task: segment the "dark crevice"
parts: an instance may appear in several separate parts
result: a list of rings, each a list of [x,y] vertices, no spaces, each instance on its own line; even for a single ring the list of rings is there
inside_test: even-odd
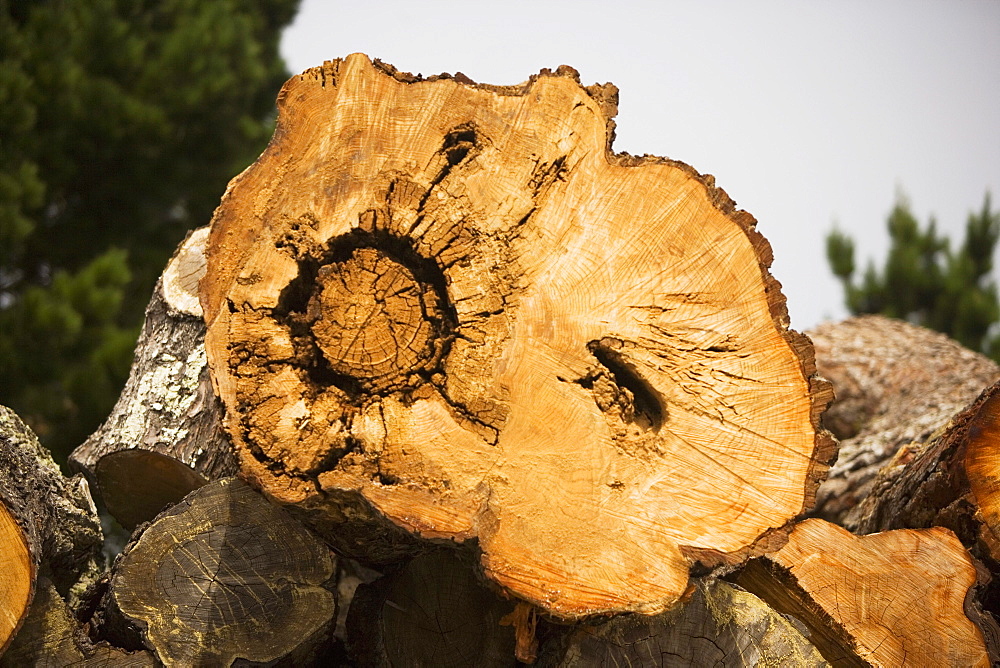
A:
[[[591,341],[587,347],[601,365],[605,367],[611,375],[614,381],[619,387],[627,389],[633,396],[633,402],[636,418],[643,419],[648,422],[650,430],[657,431],[661,427],[664,421],[664,408],[656,392],[638,373],[633,366],[628,363],[621,354],[602,341]],[[587,379],[580,379],[579,383],[585,387]],[[594,381],[590,380],[591,386]]]
[[[471,123],[456,127],[446,134],[442,147],[439,152],[445,156],[446,163],[432,181],[419,200],[417,207],[418,214],[409,232],[411,233],[420,226],[424,218],[423,210],[434,188],[446,178],[453,168],[457,166],[479,150],[479,141],[474,127]]]
[[[466,158],[471,150],[478,147],[478,143],[475,128],[471,125],[460,126],[455,128],[446,135],[442,149],[446,156],[450,167],[456,166]]]
[[[348,454],[360,451],[361,447],[361,441],[352,436],[347,436],[344,440],[344,448],[334,448],[309,472],[316,473],[326,471],[333,470],[342,458]]]
[[[396,476],[384,472],[380,470],[376,472],[376,478],[378,483],[384,486],[390,486],[399,484],[403,481]]]
[[[529,186],[533,189],[535,197],[537,197],[550,186],[557,181],[566,181],[566,176],[570,168],[566,167],[567,156],[563,155],[549,163],[541,163],[537,165],[529,181]]]

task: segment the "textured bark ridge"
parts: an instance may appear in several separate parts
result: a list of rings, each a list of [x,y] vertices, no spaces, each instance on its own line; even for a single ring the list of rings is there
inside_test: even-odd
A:
[[[685,591],[690,563],[741,559],[811,503],[835,446],[816,425],[831,393],[814,375],[811,345],[788,328],[783,296],[768,272],[771,248],[711,178],[671,160],[615,155],[610,148],[617,93],[612,85],[584,88],[571,68],[543,72],[519,87],[474,85],[462,76],[419,80],[357,54],[296,76],[281,90],[276,137],[258,162],[232,182],[213,220],[201,295],[208,327],[206,350],[244,475],[273,498],[307,511],[335,545],[356,554],[364,547],[343,541],[344,525],[386,518],[405,535],[460,541],[478,539],[486,573],[516,595],[567,619],[602,612],[664,610]]]
[[[174,254],[154,290],[128,382],[113,411],[102,427],[70,455],[70,466],[84,473],[96,488],[109,511],[128,530],[156,516],[162,509],[181,500],[187,493],[212,480],[236,473],[236,458],[221,422],[221,405],[211,385],[204,346],[204,326],[197,292],[199,280],[204,273],[207,227],[191,232]]]
[[[39,443],[33,432],[8,408],[0,406],[0,655],[28,612],[37,579],[43,575],[53,582],[60,594],[74,601],[97,576],[97,562],[102,540],[100,524],[85,480],[81,477],[64,478],[49,454]]]
[[[415,557],[401,570],[369,584],[360,586],[355,594],[348,617],[348,648],[357,665],[385,668],[396,666],[516,666],[515,629],[503,621],[514,612],[514,603],[501,598],[478,580],[470,562],[449,551],[439,551]]]
[[[821,519],[808,519],[797,525],[786,546],[775,554],[752,561],[737,578],[738,583],[767,602],[774,609],[803,621],[811,630],[811,640],[833,666],[990,666],[983,633],[964,613],[965,602],[977,580],[977,571],[969,556],[953,533],[946,529],[900,530],[859,537]]]
[[[791,666],[802,668],[818,668],[829,664],[793,623],[767,606],[763,601],[734,585],[716,580],[699,580],[689,599],[681,606],[657,616],[624,615],[597,626],[580,626],[565,635],[546,644],[538,662],[538,668],[589,666]]]
[[[115,567],[99,622],[104,635],[122,647],[147,646],[166,665],[229,665],[238,659],[261,664],[287,658],[291,665],[309,662],[331,637],[336,618],[334,559],[328,549],[288,515],[241,481],[229,477],[209,484],[189,494],[183,501],[158,517],[131,542]]]
[[[854,528],[856,507],[869,493],[879,471],[898,455],[902,462],[911,457],[914,443],[924,443],[947,426],[952,418],[974,400],[981,390],[1000,379],[1000,368],[988,358],[967,349],[942,334],[883,316],[863,316],[836,323],[824,324],[807,333],[815,345],[819,373],[832,382],[837,398],[824,416],[824,423],[841,441],[838,460],[818,492],[816,514],[825,519]]]

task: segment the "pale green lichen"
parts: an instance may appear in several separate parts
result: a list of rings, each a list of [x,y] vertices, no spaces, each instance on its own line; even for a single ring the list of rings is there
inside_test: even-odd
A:
[[[116,439],[132,449],[143,443],[177,443],[184,439],[188,433],[184,418],[190,414],[198,399],[198,390],[202,374],[207,364],[204,344],[198,344],[189,354],[185,360],[180,360],[169,354],[163,353],[157,357],[150,369],[139,378],[134,395],[139,401],[129,406],[125,419],[117,431]]]

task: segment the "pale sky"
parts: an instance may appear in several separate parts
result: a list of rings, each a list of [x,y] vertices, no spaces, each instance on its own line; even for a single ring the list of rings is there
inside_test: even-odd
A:
[[[905,191],[920,222],[932,217],[959,244],[969,210],[980,208],[986,191],[994,194],[994,210],[1000,208],[1000,0],[899,0],[639,1],[537,0],[533,2],[303,0],[299,15],[283,37],[282,52],[293,73],[357,51],[415,73],[462,72],[476,81],[494,84],[518,84],[541,69],[567,64],[579,70],[583,84],[612,82],[621,90],[615,150],[670,157],[716,176],[717,184],[758,220],[758,228],[774,247],[773,275],[782,283],[794,328],[808,329],[822,320],[845,317],[841,288],[826,264],[823,238],[835,223],[858,241],[859,260],[884,257],[889,242],[884,223],[899,190]]]

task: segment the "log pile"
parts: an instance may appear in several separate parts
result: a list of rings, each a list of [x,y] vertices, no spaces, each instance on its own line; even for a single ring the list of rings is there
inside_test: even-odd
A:
[[[277,134],[260,160],[230,184],[211,225],[188,236],[168,265],[150,302],[131,377],[111,417],[69,460],[75,476],[65,479],[15,415],[0,412],[0,665],[283,665],[444,666],[733,665],[989,665],[1000,657],[996,584],[1000,522],[995,466],[1000,394],[996,366],[934,334],[875,317],[822,326],[811,340],[789,329],[781,288],[769,274],[770,246],[712,178],[672,160],[611,152],[618,91],[611,85],[583,87],[572,68],[544,71],[518,87],[485,86],[458,75],[421,79],[357,54],[296,76],[281,90]],[[90,491],[133,534],[113,564],[100,564],[100,531]],[[838,447],[820,420],[833,395],[816,364],[839,394],[824,423],[845,439],[845,454],[823,487]],[[919,393],[924,353],[952,374]]]

